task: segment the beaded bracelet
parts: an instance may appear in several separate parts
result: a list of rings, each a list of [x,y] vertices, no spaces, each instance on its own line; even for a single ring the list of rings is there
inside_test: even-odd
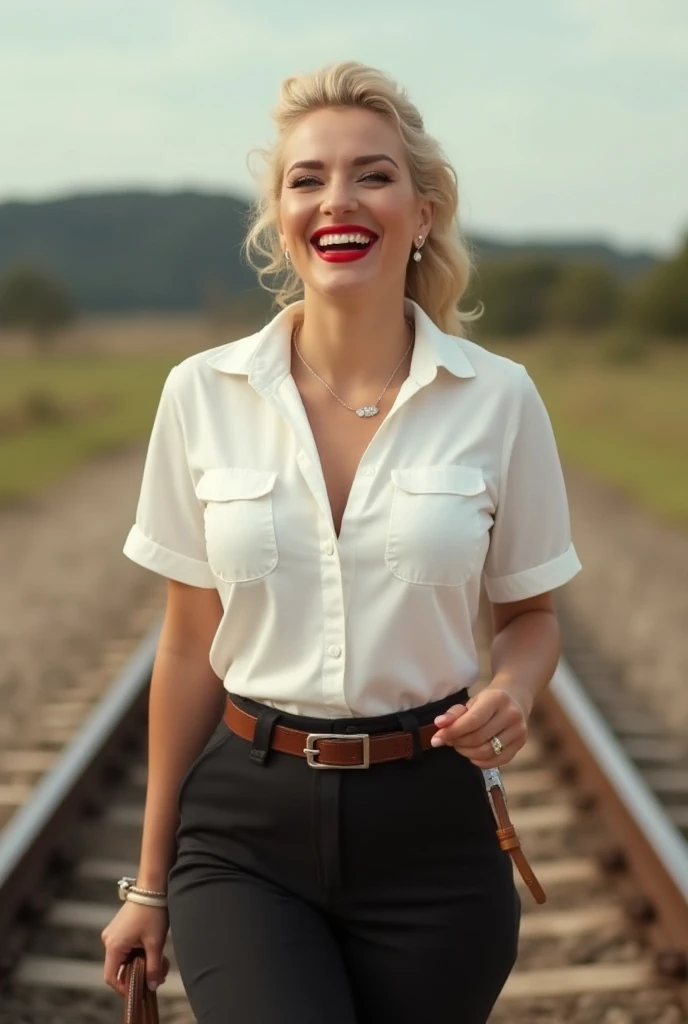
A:
[[[168,894],[164,891],[158,891],[150,890],[140,887],[135,884],[129,885],[129,890],[143,895],[159,897],[166,897]]]
[[[136,885],[136,879],[124,876],[118,882],[118,889],[119,899],[123,901],[130,899],[135,902],[153,906],[167,906],[167,893],[159,891],[145,889]]]

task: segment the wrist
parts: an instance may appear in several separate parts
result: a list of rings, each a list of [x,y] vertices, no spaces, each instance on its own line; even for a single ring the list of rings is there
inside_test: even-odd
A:
[[[136,875],[135,885],[140,888],[155,891],[166,891],[168,883],[168,873],[159,869],[154,870],[139,870]]]

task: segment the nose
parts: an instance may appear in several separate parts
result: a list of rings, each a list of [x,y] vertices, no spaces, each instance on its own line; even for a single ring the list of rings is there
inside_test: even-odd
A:
[[[337,181],[333,179],[329,184],[321,201],[321,213],[336,218],[343,214],[357,210],[358,202],[355,196],[352,184],[346,180]]]

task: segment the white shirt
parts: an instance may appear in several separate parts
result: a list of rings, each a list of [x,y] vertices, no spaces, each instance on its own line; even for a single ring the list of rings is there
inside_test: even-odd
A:
[[[172,369],[165,383],[150,440],[136,517],[123,550],[129,558],[166,577],[219,592],[224,612],[210,649],[210,664],[227,689],[289,712],[327,718],[378,715],[419,706],[473,684],[479,672],[473,633],[482,579],[493,603],[528,598],[564,584],[582,568],[571,541],[566,491],[550,421],[539,394],[523,366],[466,340],[442,333],[417,304],[406,300],[406,312],[415,318],[416,338],[409,375],[359,463],[337,540],[317,448],[290,366],[290,333],[297,302],[279,313],[266,327],[252,336],[191,356]]]

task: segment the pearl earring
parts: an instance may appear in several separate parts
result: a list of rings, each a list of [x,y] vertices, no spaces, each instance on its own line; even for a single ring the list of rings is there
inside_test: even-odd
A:
[[[284,253],[285,259],[287,263],[291,262],[291,257],[288,249],[284,248]]]
[[[423,236],[419,234],[416,250],[413,254],[413,258],[415,262],[419,262],[423,259],[421,250],[423,242]]]

